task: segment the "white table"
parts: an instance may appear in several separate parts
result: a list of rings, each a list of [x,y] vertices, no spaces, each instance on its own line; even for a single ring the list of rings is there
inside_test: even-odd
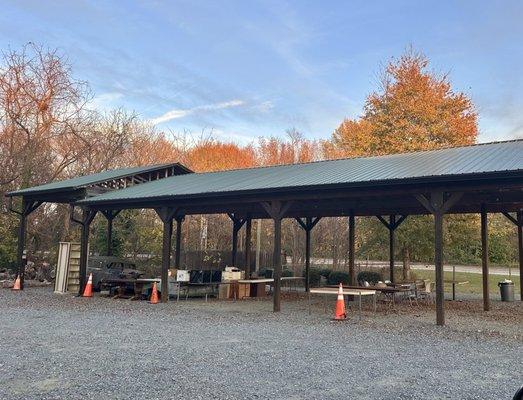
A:
[[[361,321],[362,301],[362,296],[373,296],[373,304],[374,312],[376,312],[376,290],[358,289],[343,289],[343,296],[347,295],[358,296],[359,302],[359,318]],[[309,314],[311,314],[311,294],[332,295],[338,295],[339,289],[335,288],[311,288],[308,293],[308,298]]]
[[[274,280],[271,278],[263,278],[259,279],[255,278],[256,279],[244,279],[238,280],[238,283],[247,284],[251,284],[251,283],[255,284],[260,283],[272,283]]]

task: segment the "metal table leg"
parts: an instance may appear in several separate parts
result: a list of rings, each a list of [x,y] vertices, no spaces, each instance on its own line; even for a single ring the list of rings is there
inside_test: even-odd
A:
[[[359,319],[361,322],[362,304],[362,297],[360,292],[359,299]]]
[[[311,300],[310,291],[308,294],[308,314],[311,315]]]
[[[455,285],[456,280],[455,277],[455,266],[453,266],[452,277],[452,298],[454,302],[456,298]]]

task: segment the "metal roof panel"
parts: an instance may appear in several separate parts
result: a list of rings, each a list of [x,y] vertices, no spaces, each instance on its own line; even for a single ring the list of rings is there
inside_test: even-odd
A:
[[[354,185],[367,183],[388,181],[392,183],[402,180],[441,177],[452,177],[462,175],[492,173],[507,171],[518,172],[523,170],[523,140],[508,141],[410,153],[381,156],[330,160],[308,163],[192,174],[175,176],[144,184],[103,194],[80,202],[84,204],[92,204],[122,200],[130,200],[172,197],[180,198],[209,195],[213,193],[228,194],[235,192],[243,192],[328,185]]]

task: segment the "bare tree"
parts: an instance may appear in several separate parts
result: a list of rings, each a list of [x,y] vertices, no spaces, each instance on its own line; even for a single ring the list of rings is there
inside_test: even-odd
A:
[[[30,43],[19,51],[9,51],[2,53],[2,65],[0,73],[0,160],[4,166],[0,180],[1,184],[16,183],[16,187],[24,187],[36,183],[42,183],[53,179],[60,175],[62,171],[77,160],[80,152],[74,145],[75,139],[83,129],[89,113],[85,108],[90,97],[87,83],[72,79],[70,67],[66,60],[55,51],[47,50]]]

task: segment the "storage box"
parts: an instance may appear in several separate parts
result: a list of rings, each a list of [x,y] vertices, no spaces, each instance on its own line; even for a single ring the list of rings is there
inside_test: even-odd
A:
[[[229,284],[220,284],[218,288],[218,299],[227,299],[232,298],[231,285]]]
[[[222,272],[222,281],[228,281],[244,279],[245,273],[245,272],[235,268],[233,271],[227,270],[227,267],[226,270]]]
[[[250,297],[250,283],[240,283],[238,286],[238,299],[242,299],[245,298]]]
[[[264,281],[264,283],[253,283],[251,284],[250,293],[250,297],[266,297],[267,295],[267,285]]]
[[[190,278],[190,275],[188,270],[177,270],[176,275],[176,281],[181,282],[189,282]]]

